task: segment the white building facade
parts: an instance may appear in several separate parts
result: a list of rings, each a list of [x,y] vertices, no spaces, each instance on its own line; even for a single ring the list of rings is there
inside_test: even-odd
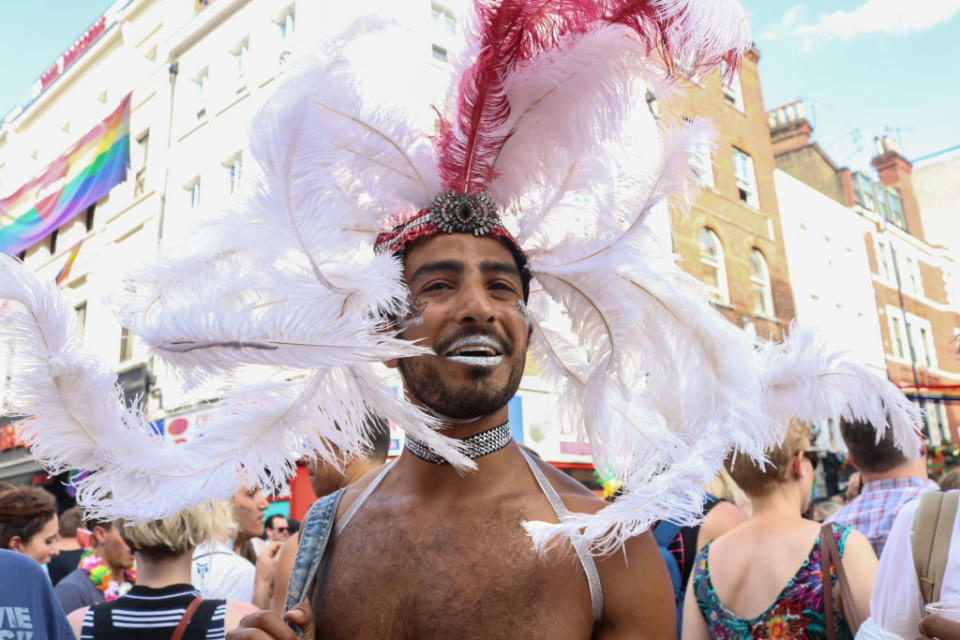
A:
[[[864,239],[873,225],[866,219],[781,170],[776,169],[774,175],[788,265],[790,270],[797,320],[802,326],[815,327],[821,332],[831,351],[846,352],[849,359],[868,368],[884,379],[887,371],[880,323]],[[820,444],[834,450],[845,450],[835,420],[830,420],[820,434]]]

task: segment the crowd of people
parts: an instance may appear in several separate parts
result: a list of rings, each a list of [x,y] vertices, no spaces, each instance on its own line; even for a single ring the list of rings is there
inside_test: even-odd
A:
[[[732,74],[750,41],[745,17],[735,2],[501,2],[475,2],[476,26],[435,136],[361,90],[346,53],[355,39],[380,33],[379,20],[360,21],[313,58],[294,64],[254,123],[251,152],[264,174],[246,203],[183,264],[167,265],[126,290],[148,307],[126,315],[156,351],[198,372],[266,364],[309,372],[287,382],[304,386],[287,405],[287,384],[257,396],[267,407],[230,412],[182,449],[158,446],[139,413],[117,403],[118,388],[72,340],[47,341],[36,336],[69,334],[70,307],[12,259],[0,258],[19,321],[10,324],[18,357],[35,365],[18,371],[15,408],[27,416],[32,449],[51,468],[84,468],[80,496],[97,496],[87,512],[59,511],[55,500],[41,488],[0,487],[0,570],[18,578],[0,581],[0,637],[309,640],[321,638],[472,638],[631,639],[768,638],[960,640],[960,627],[945,604],[960,598],[960,522],[956,491],[942,491],[930,481],[916,432],[920,414],[890,382],[833,359],[803,341],[764,349],[714,310],[647,227],[647,212],[683,192],[691,176],[687,153],[703,145],[693,121],[637,139],[623,117],[672,74],[694,80],[718,66]],[[558,386],[556,418],[584,433],[597,462],[614,466],[623,492],[610,504],[513,439],[510,404],[524,375],[529,347]],[[838,413],[855,478],[845,498],[811,501],[820,452],[811,446],[810,424]],[[267,497],[248,477],[279,485],[299,447],[316,450],[305,462],[317,500],[300,522],[272,513]],[[663,155],[641,176],[624,171],[626,142]],[[387,463],[387,429],[370,416],[391,417],[405,432],[403,454]],[[376,362],[398,371],[403,400],[369,367]],[[211,478],[250,485],[218,503]],[[353,262],[358,233],[371,241],[375,261]],[[140,464],[166,469],[166,460],[178,473],[153,475]],[[566,334],[553,327],[558,312],[571,324]],[[121,496],[156,496],[160,507]]]
[[[768,464],[761,465],[745,456],[733,458],[709,490],[702,523],[692,527],[653,527],[675,585],[678,636],[684,640],[742,638],[820,638],[915,639],[925,628],[929,638],[960,638],[949,619],[923,614],[933,592],[922,587],[927,575],[917,575],[915,525],[921,497],[926,493],[957,492],[960,469],[948,470],[937,483],[927,477],[926,459],[908,460],[888,435],[877,442],[869,425],[846,421],[840,426],[853,468],[844,493],[811,501],[820,452],[811,446],[809,426],[792,420],[782,444],[768,451]],[[231,501],[197,506],[162,520],[137,525],[83,518],[81,509],[72,506],[58,515],[54,496],[40,488],[0,484],[0,563],[25,577],[20,589],[0,588],[5,604],[29,603],[35,622],[42,620],[49,638],[169,638],[182,622],[183,638],[222,638],[248,615],[267,609],[283,615],[300,600],[286,597],[300,538],[299,521],[276,512],[264,518],[269,503],[259,490],[240,490]],[[349,459],[343,470],[313,459],[304,460],[314,491],[319,497],[333,495],[367,475],[377,475],[387,461],[388,431],[381,426],[369,457]],[[935,586],[941,602],[960,598],[960,516],[941,527],[952,533]],[[826,514],[816,506],[824,504],[838,505]],[[830,575],[829,589],[821,580]]]

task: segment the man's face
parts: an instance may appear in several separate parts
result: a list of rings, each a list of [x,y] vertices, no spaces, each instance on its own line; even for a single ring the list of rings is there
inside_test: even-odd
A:
[[[273,542],[277,541],[282,542],[289,538],[289,525],[287,519],[280,517],[272,518],[271,525],[266,528],[267,537],[268,541]]]
[[[511,252],[498,239],[457,233],[440,235],[417,241],[407,248],[404,275],[413,300],[414,315],[405,321],[402,337],[433,347],[435,354],[398,360],[398,365],[408,392],[428,407],[447,417],[465,419],[487,416],[506,405],[518,388],[523,373],[530,330],[527,323],[520,275]]]
[[[121,536],[117,526],[113,525],[108,528],[97,525],[94,529],[94,536],[97,542],[96,552],[112,570],[117,571],[132,568],[134,560],[131,550]]]
[[[268,503],[262,492],[257,489],[242,489],[232,498],[233,516],[238,526],[239,536],[249,538],[259,536],[263,533],[263,521],[264,511],[268,508]]]
[[[317,497],[323,497],[332,493],[347,485],[347,477],[336,465],[330,464],[324,461],[318,456],[304,460],[304,466],[308,474],[311,486],[314,492]]]

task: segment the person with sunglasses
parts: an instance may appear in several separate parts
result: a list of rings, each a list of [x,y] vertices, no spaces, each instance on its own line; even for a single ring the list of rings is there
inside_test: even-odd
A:
[[[854,633],[841,611],[835,615],[833,633],[828,633],[825,620],[825,601],[821,576],[820,524],[802,517],[810,502],[814,471],[819,461],[818,453],[811,449],[808,425],[799,421],[791,421],[782,444],[767,451],[768,463],[758,464],[745,455],[736,456],[731,464],[730,475],[750,498],[754,510],[750,519],[707,544],[698,554],[694,564],[694,574],[688,584],[684,608],[682,640],[768,638],[851,639]],[[867,613],[877,559],[867,539],[850,526],[833,525],[832,530],[853,595],[855,608],[862,616]],[[832,583],[834,593],[839,592],[835,573]]]
[[[284,543],[289,537],[289,524],[286,518],[279,514],[273,514],[266,518],[264,527],[267,542],[277,542]]]

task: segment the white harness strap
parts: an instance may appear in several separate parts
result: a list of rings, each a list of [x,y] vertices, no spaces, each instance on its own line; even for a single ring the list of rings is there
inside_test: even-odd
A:
[[[593,618],[595,623],[599,622],[602,616],[603,602],[602,589],[597,569],[594,560],[580,537],[571,541],[588,580]],[[537,464],[529,454],[521,448],[522,453],[535,478],[558,518],[570,513],[556,491]]]
[[[350,506],[339,521],[335,524],[333,532],[333,540],[337,539],[342,531],[369,496],[378,486],[392,465],[392,461],[383,466],[377,475]]]
[[[585,573],[588,581],[593,619],[595,623],[600,621],[602,615],[603,601],[602,589],[597,569],[593,558],[588,551],[582,539],[575,539],[572,543]],[[542,491],[550,504],[558,519],[570,513],[557,492],[550,483],[534,460],[526,452],[521,449],[522,454]],[[379,485],[391,467],[392,463],[388,463],[350,506],[334,527],[332,539],[336,540],[352,518],[366,500]]]

